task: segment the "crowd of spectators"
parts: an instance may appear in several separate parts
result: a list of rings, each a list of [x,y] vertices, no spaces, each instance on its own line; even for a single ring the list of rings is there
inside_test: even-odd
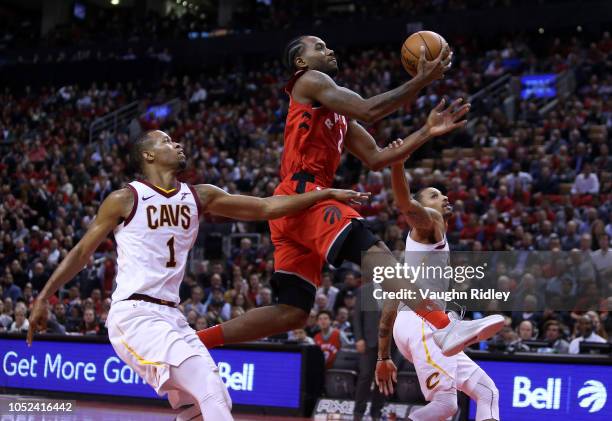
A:
[[[560,100],[546,114],[539,114],[536,100],[517,100],[515,121],[511,121],[497,104],[473,116],[473,130],[430,143],[420,157],[406,163],[413,191],[432,185],[445,190],[454,207],[447,234],[455,251],[501,250],[588,253],[593,259],[578,265],[560,259],[547,266],[524,264],[529,269],[518,278],[514,267],[496,266],[497,286],[517,293],[519,310],[507,313],[508,325],[490,344],[508,350],[524,350],[528,339],[545,338],[557,352],[574,351],[580,338],[606,340],[612,329],[611,306],[612,255],[608,248],[612,231],[610,132],[612,124],[610,35],[606,34],[590,46],[579,39],[552,43],[549,57],[537,60],[523,41],[508,42],[502,49],[474,54],[474,44],[457,42],[458,57],[475,57],[472,61],[460,60],[448,78],[428,88],[417,101],[368,129],[381,145],[421,127],[429,110],[444,96],[465,98],[499,76],[496,65],[507,71],[573,70],[577,83],[576,92]],[[36,295],[63,257],[80,240],[103,198],[133,178],[128,165],[130,130],[104,134],[88,144],[88,127],[92,119],[137,98],[156,104],[175,97],[181,98],[180,110],[167,120],[144,117],[138,122],[143,129],[161,128],[184,145],[189,164],[180,179],[192,183],[212,183],[229,192],[268,197],[277,184],[287,100],[281,89],[286,75],[276,61],[258,68],[201,76],[167,77],[155,91],[145,91],[138,83],[118,85],[94,84],[87,88],[69,86],[16,93],[7,88],[0,95],[0,268],[0,331],[26,331],[27,316]],[[272,249],[266,223],[247,223],[207,218],[202,226],[201,239],[220,227],[232,227],[224,232],[261,234],[254,239],[246,236],[223,258],[193,259],[181,288],[181,308],[193,328],[200,329],[233,318],[255,307],[270,305],[274,299],[269,283],[273,270]],[[103,335],[116,268],[112,239],[102,243],[84,270],[50,301],[48,333]],[[355,312],[355,294],[362,281],[358,268],[347,265],[334,272],[326,272],[306,327],[280,336],[283,340],[324,344],[332,336],[339,338],[341,347],[356,342],[351,326]],[[345,154],[335,184],[373,193],[371,201],[358,209],[391,250],[400,256],[409,227],[394,205],[389,170],[369,171],[355,159]],[[386,90],[407,79],[397,57],[388,50],[338,53],[342,71],[338,82],[368,97]],[[547,299],[541,299],[537,288],[545,285]],[[499,309],[492,305],[469,316]],[[563,301],[556,308],[550,297]]]
[[[182,39],[187,39],[190,31],[207,32],[216,29],[217,11],[203,7],[182,8],[178,6],[162,16],[155,12],[143,12],[136,8],[107,8],[88,5],[82,18],[72,16],[66,23],[58,24],[41,37],[40,30],[40,14],[11,16],[0,16],[1,29],[0,34],[0,50],[37,47],[81,47],[103,45],[119,41],[132,43]]]
[[[310,28],[313,24],[317,26],[332,24],[337,21],[378,19],[401,16],[412,18],[418,16],[525,5],[562,3],[567,0],[489,0],[485,1],[475,0],[366,0],[341,2],[322,0],[305,2],[297,0],[244,0],[233,3],[231,16],[227,22],[220,23],[218,6],[213,3],[196,3],[186,2],[189,6],[183,6],[181,1],[171,4],[164,15],[151,11],[144,12],[134,7],[97,7],[90,5],[66,22],[58,25],[40,36],[41,12],[26,15],[14,13],[0,14],[0,50],[43,46],[48,47],[83,47],[129,41],[133,43],[188,39],[195,38],[280,29]]]

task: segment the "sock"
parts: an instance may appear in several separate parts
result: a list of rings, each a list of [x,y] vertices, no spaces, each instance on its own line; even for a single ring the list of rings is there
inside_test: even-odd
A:
[[[223,330],[221,325],[218,325],[196,332],[197,335],[204,344],[208,350],[219,346],[224,345],[224,339]]]
[[[416,308],[414,309],[415,313],[427,321],[437,329],[442,329],[448,325],[450,321],[447,315],[440,306],[439,304],[434,301],[428,300],[423,300],[421,303],[417,304]]]
[[[427,310],[417,310],[416,313],[417,314],[426,320],[431,324],[438,329],[441,329],[447,326],[450,322],[450,321],[447,315],[444,311],[438,310],[429,311]]]

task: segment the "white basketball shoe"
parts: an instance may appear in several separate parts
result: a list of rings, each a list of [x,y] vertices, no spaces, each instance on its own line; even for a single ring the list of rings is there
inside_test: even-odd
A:
[[[493,315],[480,319],[467,321],[459,319],[455,313],[451,312],[449,314],[450,323],[445,328],[434,331],[433,336],[434,341],[442,351],[443,355],[447,356],[451,356],[459,353],[466,347],[474,343],[488,339],[494,335],[504,327],[504,317],[500,315]]]

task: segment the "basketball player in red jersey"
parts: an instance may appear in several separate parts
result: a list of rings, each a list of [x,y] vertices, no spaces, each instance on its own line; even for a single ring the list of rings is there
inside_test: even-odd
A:
[[[286,46],[284,61],[294,74],[286,86],[290,101],[285,130],[285,141],[280,173],[281,181],[274,193],[280,195],[292,195],[331,186],[344,148],[361,160],[371,169],[378,170],[405,159],[427,141],[465,126],[470,105],[457,100],[446,109],[443,101],[431,111],[424,126],[407,137],[399,147],[380,149],[373,138],[358,122],[372,123],[385,117],[416,98],[419,91],[435,80],[442,78],[451,65],[452,54],[442,54],[434,61],[427,61],[422,48],[417,74],[413,79],[392,90],[367,99],[348,89],[337,85],[333,78],[339,70],[334,51],[328,48],[323,40],[314,36],[300,36]],[[345,260],[360,264],[365,271],[364,276],[370,276],[367,268],[393,266],[398,262],[384,244],[364,224],[359,214],[351,207],[334,200],[325,200],[298,214],[270,221],[271,237],[274,244],[275,271],[271,282],[278,300],[276,305],[256,309],[228,322],[199,332],[199,336],[208,347],[253,340],[303,327],[313,304],[322,268],[325,262],[337,267]],[[415,299],[405,303],[437,328],[446,330],[439,345],[446,354],[456,354],[475,338],[491,332],[491,321],[483,318],[479,322],[450,320],[445,313],[428,300]],[[385,280],[382,285],[385,291],[415,290],[427,286],[419,279],[414,284],[398,278]],[[366,253],[362,263],[362,251]]]

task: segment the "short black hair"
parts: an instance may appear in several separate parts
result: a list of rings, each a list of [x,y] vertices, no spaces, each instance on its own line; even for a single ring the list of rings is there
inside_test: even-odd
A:
[[[317,315],[317,320],[321,315],[326,314],[331,319],[329,320],[333,320],[333,317],[331,312],[327,310],[321,310]]]
[[[283,57],[283,63],[286,68],[291,71],[297,70],[295,63],[295,59],[298,55],[302,53],[305,46],[303,40],[307,35],[302,35],[291,40],[286,46],[284,50]]]
[[[428,187],[423,187],[425,188],[422,188],[415,193],[413,197],[414,197],[415,201],[416,199],[420,204],[421,202],[422,196],[425,191]]]
[[[144,152],[146,143],[150,140],[150,135],[156,130],[150,130],[145,132],[144,132],[137,137],[131,147],[130,154],[130,167],[134,173],[138,173],[142,172],[143,168],[143,162],[142,153]]]

